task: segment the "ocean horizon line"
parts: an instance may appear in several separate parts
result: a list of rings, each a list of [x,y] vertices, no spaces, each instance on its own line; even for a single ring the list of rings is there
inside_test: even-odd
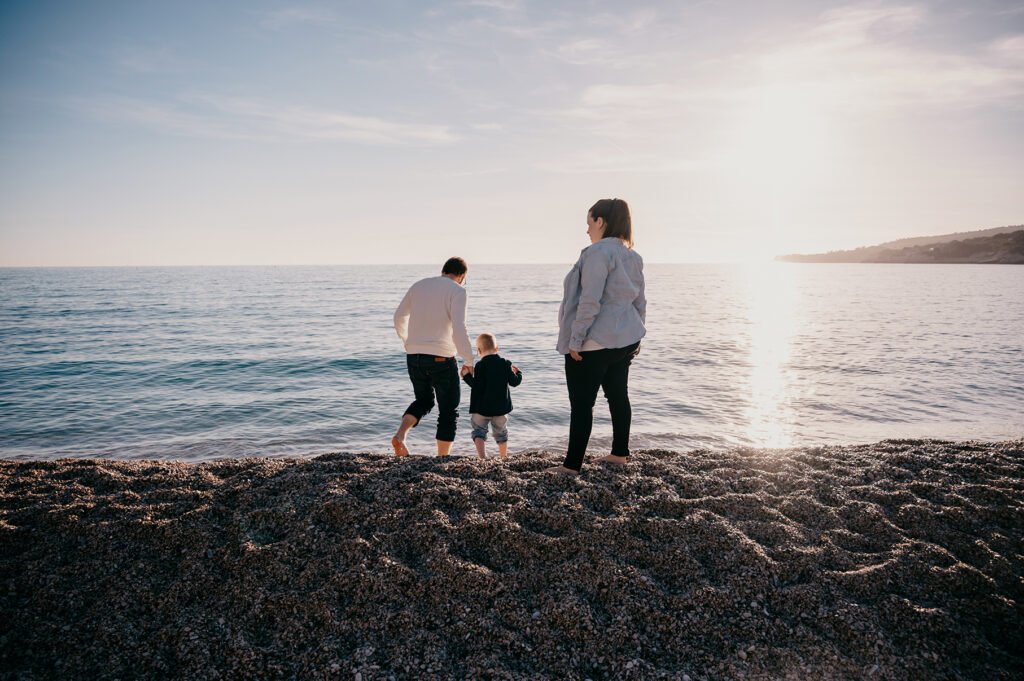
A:
[[[349,267],[356,268],[392,267],[440,267],[440,261],[411,263],[397,262],[349,263],[261,264],[160,264],[78,265],[0,265],[0,271],[9,270],[44,270],[159,269],[231,269],[258,268],[311,268]],[[795,265],[803,267],[810,265],[898,265],[904,263],[810,263],[778,261],[771,258],[752,260],[680,261],[657,261],[645,260],[645,266],[685,265],[689,266],[740,265],[754,266],[775,265],[788,266]],[[469,261],[470,267],[491,266],[541,266],[572,265],[573,259],[538,262],[485,262]]]

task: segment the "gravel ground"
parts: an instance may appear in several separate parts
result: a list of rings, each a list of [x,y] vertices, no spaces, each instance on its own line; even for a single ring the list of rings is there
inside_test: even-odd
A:
[[[543,472],[562,456],[542,451],[517,455],[506,462],[336,453],[306,460],[236,459],[194,464],[160,461],[0,461],[0,679],[188,678],[507,679],[1008,679],[1024,677],[1024,441],[993,443],[900,440],[861,446],[779,450],[638,452],[625,470],[590,463],[577,479]]]

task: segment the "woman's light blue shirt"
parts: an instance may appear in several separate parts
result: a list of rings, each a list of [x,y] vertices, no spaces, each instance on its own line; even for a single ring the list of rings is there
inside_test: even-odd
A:
[[[616,237],[607,237],[582,250],[579,259],[565,278],[563,298],[559,311],[559,336],[557,346],[558,353],[566,354],[571,350],[580,351],[585,341],[592,340],[605,348],[619,348],[631,345],[645,336],[646,301],[642,257]]]

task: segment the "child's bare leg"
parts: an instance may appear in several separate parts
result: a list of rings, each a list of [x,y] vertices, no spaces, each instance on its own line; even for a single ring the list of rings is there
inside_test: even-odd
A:
[[[486,450],[485,452],[486,441],[482,438],[474,438],[474,443],[476,450],[478,458],[482,459],[486,458]]]
[[[500,458],[504,459],[507,458],[507,447],[508,431],[507,426],[508,416],[500,416],[492,420],[491,424],[495,440],[498,445],[499,453]]]

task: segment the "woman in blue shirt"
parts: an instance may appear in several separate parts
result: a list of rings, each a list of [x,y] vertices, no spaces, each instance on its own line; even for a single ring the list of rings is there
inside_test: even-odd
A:
[[[622,199],[601,199],[588,211],[587,224],[591,245],[581,251],[580,258],[565,278],[563,298],[559,312],[560,331],[557,348],[565,357],[565,371],[571,409],[569,441],[564,465],[550,470],[574,475],[580,471],[592,429],[593,411],[599,388],[603,390],[608,402],[613,426],[613,442],[610,454],[597,460],[624,465],[629,457],[628,441],[631,422],[631,407],[628,395],[628,378],[630,364],[639,351],[640,341],[645,335],[646,300],[642,258],[634,249],[629,206]]]

